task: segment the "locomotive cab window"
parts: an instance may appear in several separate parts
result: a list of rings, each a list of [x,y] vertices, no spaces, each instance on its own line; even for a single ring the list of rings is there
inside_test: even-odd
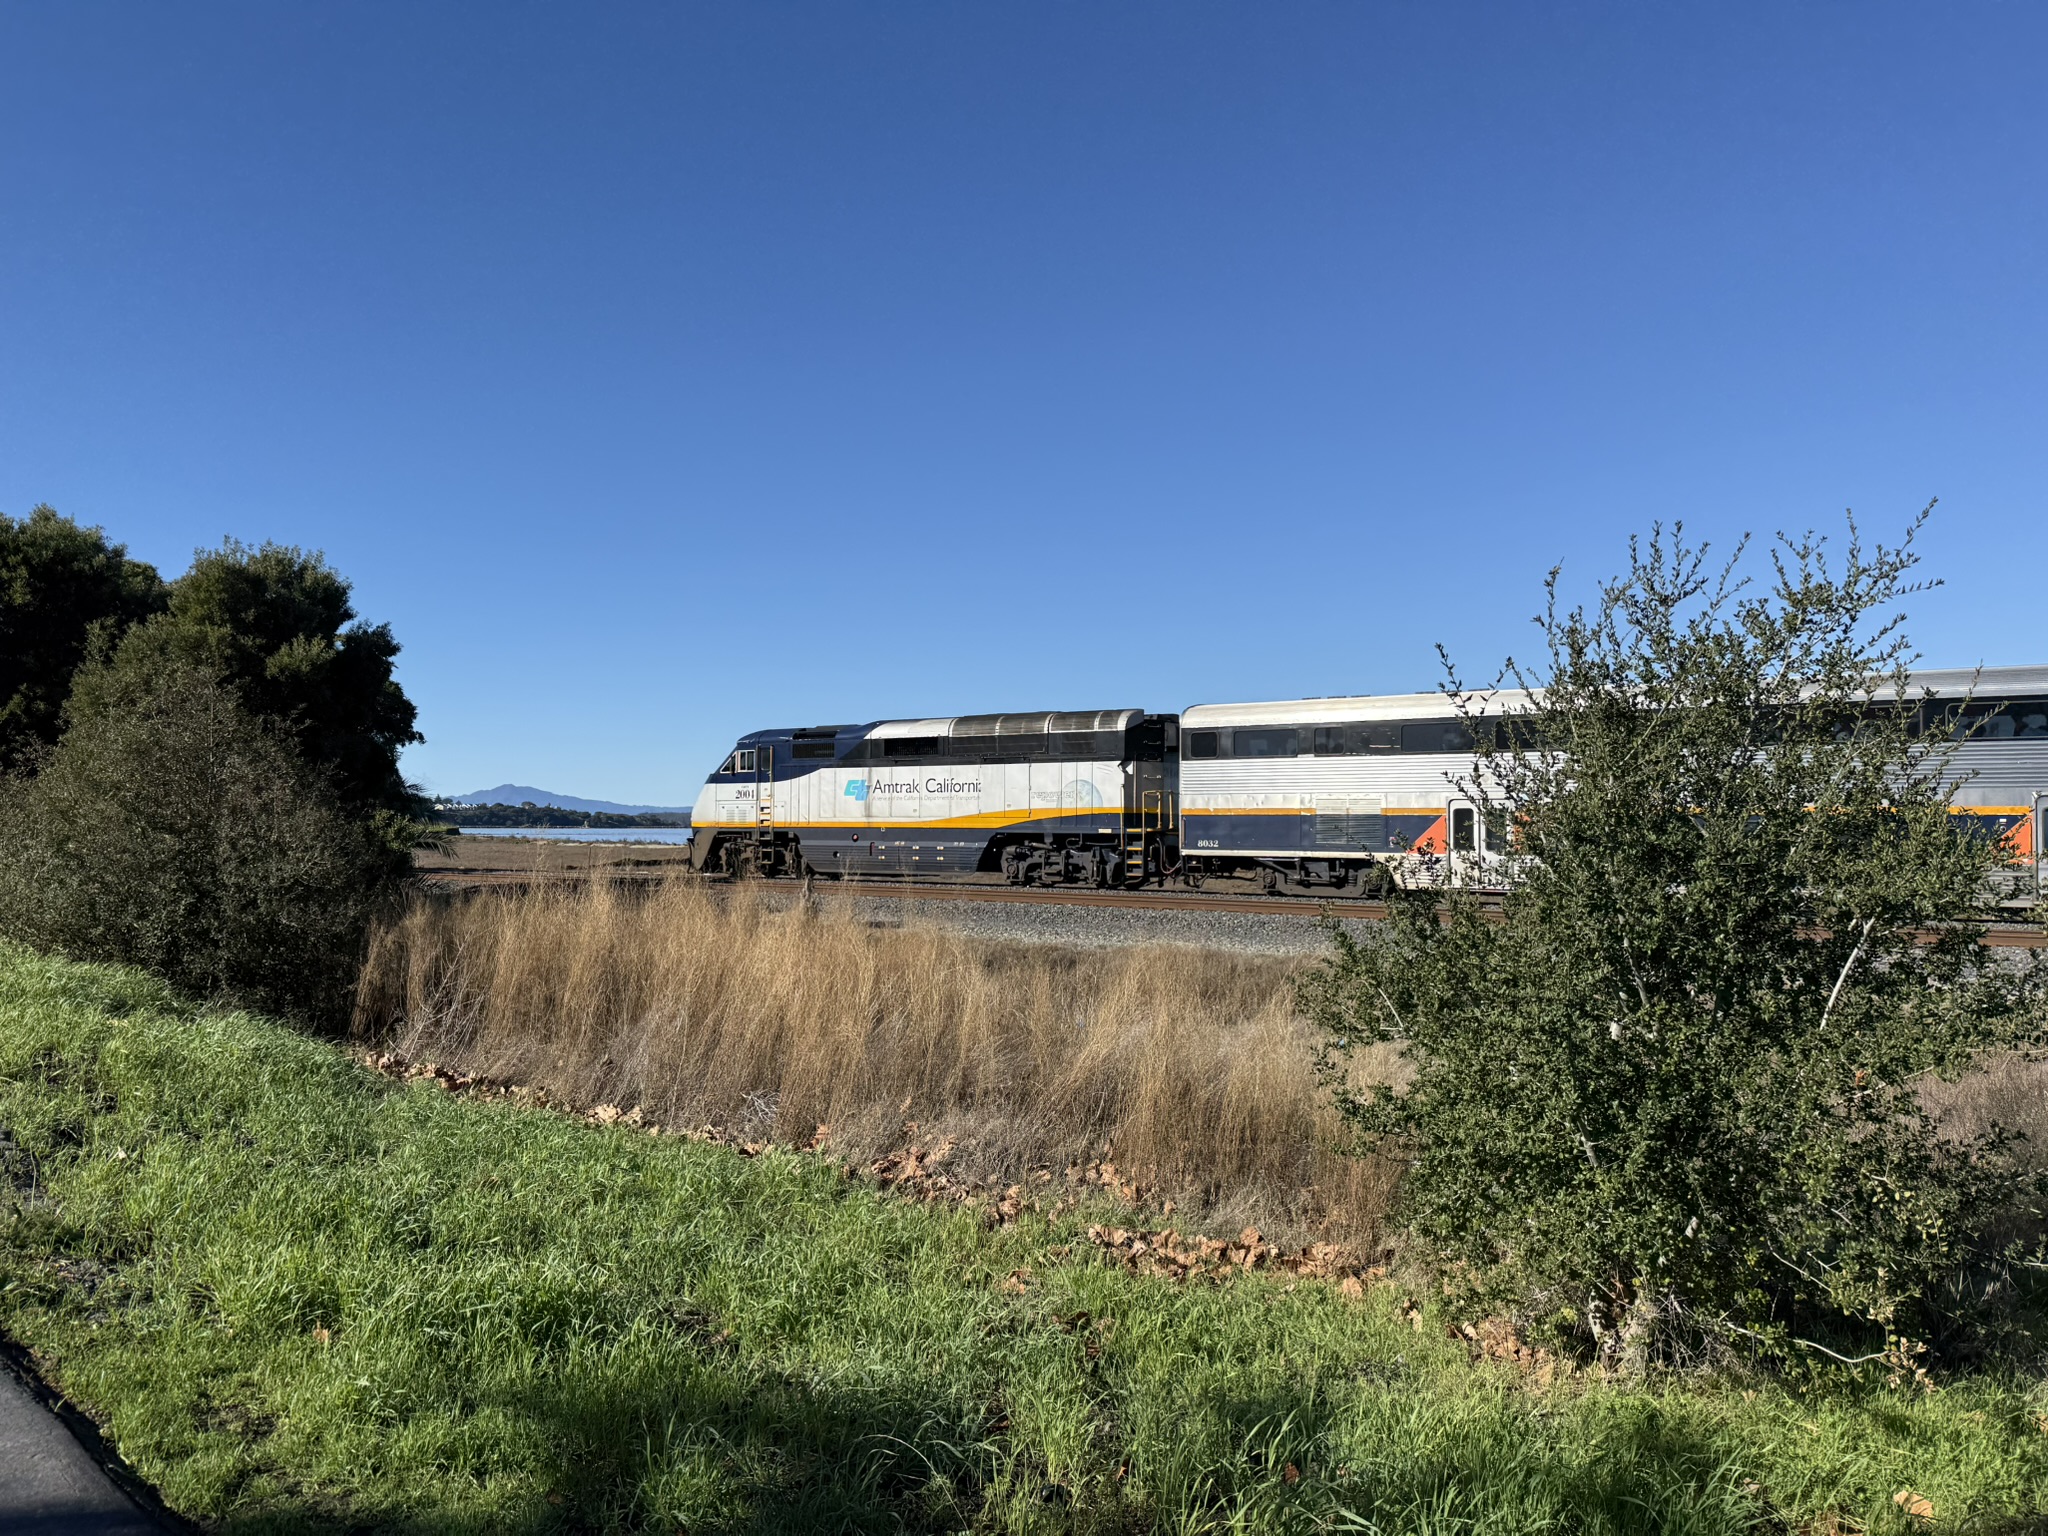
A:
[[[736,773],[752,773],[756,771],[757,749],[740,749],[733,754],[728,771]]]

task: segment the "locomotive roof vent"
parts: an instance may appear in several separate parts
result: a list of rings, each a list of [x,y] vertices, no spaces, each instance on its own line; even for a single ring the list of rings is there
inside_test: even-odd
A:
[[[1049,733],[1122,729],[1142,714],[1137,709],[1087,712],[1040,712],[982,715],[959,717],[953,721],[950,735],[955,739],[983,739],[1041,735]]]

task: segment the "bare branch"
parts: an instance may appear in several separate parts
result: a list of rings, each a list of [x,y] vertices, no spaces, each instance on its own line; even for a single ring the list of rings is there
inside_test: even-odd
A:
[[[1824,1032],[1831,1014],[1852,969],[1860,957],[1876,921],[1874,914],[1863,923],[1862,933],[1844,964],[1831,992],[1818,1027],[1819,1032]]]

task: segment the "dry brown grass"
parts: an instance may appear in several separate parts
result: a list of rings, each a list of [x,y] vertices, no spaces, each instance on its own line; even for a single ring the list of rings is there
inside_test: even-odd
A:
[[[1952,1084],[1930,1077],[1920,1087],[1920,1100],[1943,1136],[1961,1141],[1984,1135],[1996,1127],[2023,1134],[2028,1140],[2022,1154],[2034,1166],[2048,1165],[2048,1063],[2017,1052],[2000,1052],[1984,1058],[1973,1070]]]
[[[671,1126],[715,1125],[763,1139],[804,1142],[826,1125],[835,1151],[859,1161],[919,1140],[957,1139],[963,1174],[1000,1180],[1104,1157],[1212,1225],[1260,1224],[1271,1233],[1377,1242],[1394,1181],[1389,1164],[1336,1151],[1342,1128],[1313,1077],[1310,1032],[1291,1007],[1295,961],[1171,947],[1080,952],[977,940],[935,928],[869,926],[841,898],[799,901],[678,881],[635,893],[560,885],[457,899],[425,898],[374,941],[358,1024],[408,1057],[540,1087],[573,1103],[614,1103]]]

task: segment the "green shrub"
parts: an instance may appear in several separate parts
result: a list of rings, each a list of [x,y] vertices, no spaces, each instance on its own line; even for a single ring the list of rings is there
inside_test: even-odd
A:
[[[370,915],[404,865],[368,820],[345,813],[325,779],[275,729],[251,716],[229,690],[195,667],[170,665],[150,675],[88,670],[90,699],[34,777],[10,781],[0,795],[0,932],[78,957],[138,963],[195,995],[230,997],[328,1022],[344,1018]]]
[[[269,542],[255,549],[231,539],[215,550],[202,550],[168,590],[168,609],[127,631],[107,668],[86,670],[73,687],[86,706],[104,682],[133,674],[149,677],[171,666],[197,667],[232,689],[241,706],[268,722],[321,771],[345,806],[366,818],[381,810],[401,819],[421,812],[418,794],[403,780],[398,757],[405,746],[424,739],[416,729],[416,710],[395,679],[394,666],[400,647],[389,626],[360,621],[352,605],[350,584],[317,553]]]
[[[1415,1073],[1410,1085],[1344,1097],[1367,1142],[1406,1157],[1405,1212],[1410,1229],[1471,1305],[1552,1318],[1604,1358],[1643,1365],[1662,1341],[1706,1335],[1788,1351],[1872,1356],[1910,1375],[1930,1342],[1953,1341],[1958,1305],[1997,1290],[1995,1225],[2035,1199],[1999,1131],[1960,1146],[1939,1141],[1915,1094],[1926,1074],[1956,1075],[1988,1048],[2041,1043],[2043,967],[1979,945],[2004,848],[1954,832],[1949,724],[1910,695],[1894,605],[1910,592],[1911,550],[1864,549],[1853,528],[1839,572],[1814,537],[1780,549],[1769,588],[1752,588],[1661,532],[1586,613],[1547,610],[1548,664],[1531,715],[1513,732],[1486,730],[1474,791],[1490,815],[1511,820],[1524,865],[1495,922],[1468,900],[1401,896],[1384,931],[1340,949],[1308,986],[1307,1004],[1329,1032],[1333,1070],[1362,1043],[1403,1041]]]
[[[83,527],[41,504],[19,522],[0,514],[0,769],[12,769],[57,740],[73,676],[95,643],[111,646],[132,625],[164,609],[167,600],[165,586],[152,566],[128,558],[123,545],[109,543],[102,529]]]

